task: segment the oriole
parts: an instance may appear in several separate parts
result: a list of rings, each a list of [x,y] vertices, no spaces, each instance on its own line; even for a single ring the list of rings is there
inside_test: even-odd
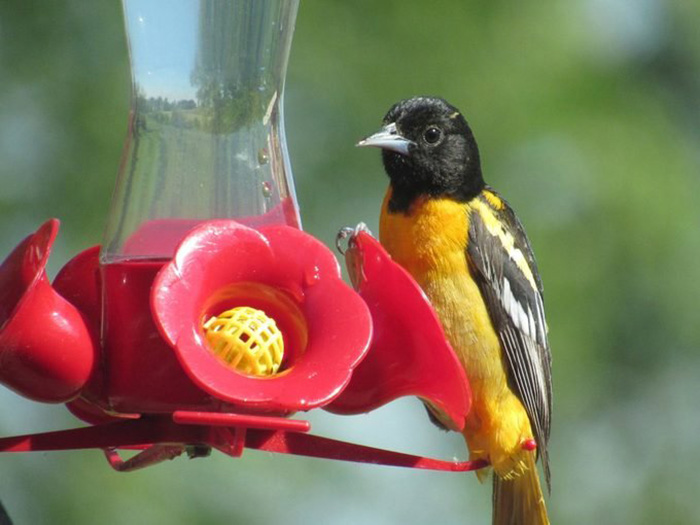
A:
[[[537,456],[541,460],[547,485],[551,488],[548,452],[552,400],[551,387],[551,361],[544,310],[542,286],[529,241],[521,224],[507,202],[483,181],[478,147],[470,128],[460,111],[440,98],[416,97],[396,103],[384,117],[383,128],[357,145],[381,147],[384,166],[390,181],[380,215],[380,241],[394,259],[412,275],[428,296],[469,379],[474,401],[463,431],[472,459],[488,459],[493,469],[493,520],[494,524],[531,525],[549,523],[536,465]],[[439,414],[432,414],[431,419],[439,420]]]

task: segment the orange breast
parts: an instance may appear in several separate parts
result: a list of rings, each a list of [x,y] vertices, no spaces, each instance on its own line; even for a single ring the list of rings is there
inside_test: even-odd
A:
[[[521,440],[532,437],[527,415],[521,403],[508,387],[499,339],[493,327],[488,310],[477,285],[471,276],[467,260],[467,249],[470,216],[473,206],[469,203],[461,203],[448,198],[421,198],[414,202],[408,213],[390,213],[386,207],[391,195],[391,187],[385,198],[380,219],[380,241],[395,261],[408,270],[429,298],[442,323],[448,338],[466,371],[473,394],[474,404],[465,432],[473,458],[489,458],[499,472],[511,470],[518,461]]]

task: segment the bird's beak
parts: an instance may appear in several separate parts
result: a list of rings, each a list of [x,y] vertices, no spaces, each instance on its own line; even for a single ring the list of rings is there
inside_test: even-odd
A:
[[[372,146],[392,151],[408,156],[409,154],[409,147],[415,143],[400,135],[397,130],[395,123],[390,123],[385,126],[378,132],[362,140],[355,145],[358,147]]]

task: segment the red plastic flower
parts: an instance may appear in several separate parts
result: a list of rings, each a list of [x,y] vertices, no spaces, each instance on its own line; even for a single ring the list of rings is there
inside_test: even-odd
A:
[[[76,397],[90,377],[95,359],[96,350],[89,330],[80,312],[52,288],[48,280],[45,269],[59,226],[59,220],[52,219],[46,222],[33,234],[22,241],[0,266],[0,381],[20,393],[32,399],[45,402],[64,402]]]
[[[333,255],[322,243],[302,231],[286,226],[263,227],[256,230],[230,220],[207,222],[191,231],[177,248],[174,258],[161,269],[152,285],[151,306],[156,326],[167,343],[172,346],[182,367],[193,382],[211,395],[246,410],[286,413],[323,406],[337,397],[349,381],[353,370],[366,354],[371,334],[371,322],[367,307],[361,298],[342,281],[338,265]],[[247,306],[262,310],[275,320],[285,339],[285,357],[279,373],[268,377],[256,377],[243,374],[226,365],[208,347],[202,326],[205,319],[237,306]]]

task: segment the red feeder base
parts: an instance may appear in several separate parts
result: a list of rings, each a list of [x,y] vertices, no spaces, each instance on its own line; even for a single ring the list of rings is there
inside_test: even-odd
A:
[[[382,465],[454,472],[472,471],[489,465],[483,461],[452,462],[379,449],[308,434],[311,426],[307,421],[251,415],[177,411],[169,416],[145,416],[138,419],[100,424],[82,428],[20,436],[0,438],[0,452],[22,452],[67,450],[97,448],[104,449],[110,465],[118,471],[131,471],[174,458],[189,450],[197,454],[197,447],[211,447],[233,457],[241,456],[244,448],[319,458]],[[142,451],[129,460],[122,460],[116,449],[136,449]]]

